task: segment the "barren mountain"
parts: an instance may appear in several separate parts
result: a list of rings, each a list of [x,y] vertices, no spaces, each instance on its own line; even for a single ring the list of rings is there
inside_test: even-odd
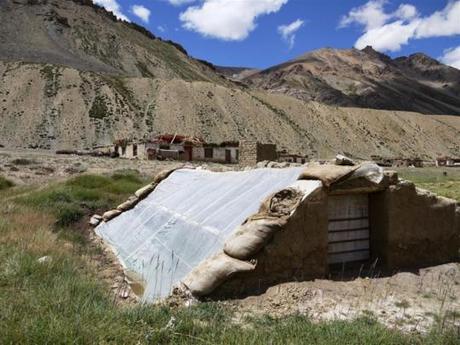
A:
[[[169,41],[163,41],[138,25],[117,20],[113,14],[93,4],[91,0],[0,0],[0,61],[18,61],[68,66],[83,71],[89,71],[113,75],[160,78],[165,79],[180,78],[186,80],[203,80],[220,82],[222,80],[209,65],[191,58],[180,44]]]
[[[0,146],[54,149],[80,149],[111,144],[116,139],[126,138],[135,139],[149,138],[160,133],[179,133],[202,136],[211,143],[246,138],[275,143],[281,148],[325,158],[341,151],[364,159],[374,154],[385,156],[430,157],[441,155],[457,155],[460,149],[460,116],[435,116],[406,112],[386,111],[330,106],[311,101],[249,89],[222,77],[222,70],[208,63],[191,58],[179,44],[161,40],[137,25],[117,21],[113,15],[85,0],[0,0]],[[401,67],[422,74],[426,63],[413,59],[397,62]],[[434,67],[425,71],[427,85],[439,79]],[[454,75],[447,73],[444,78],[452,77],[451,86],[456,83]],[[226,72],[234,74],[245,73],[245,69]],[[346,96],[343,104],[353,105]],[[329,86],[332,95],[340,92]],[[325,82],[317,82],[323,88]]]
[[[444,65],[433,59],[423,54],[415,54],[410,56],[393,59],[383,54],[377,52],[369,46],[362,50],[352,49],[345,50],[333,49],[322,49],[305,54],[295,59],[259,72],[243,79],[248,84],[271,92],[282,93],[304,100],[314,100],[333,105],[362,107],[366,108],[414,111],[426,114],[437,114],[460,115],[460,70]]]

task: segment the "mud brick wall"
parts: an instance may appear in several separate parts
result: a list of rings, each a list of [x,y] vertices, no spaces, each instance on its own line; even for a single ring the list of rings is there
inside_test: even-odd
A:
[[[272,161],[276,161],[278,159],[275,144],[262,144],[255,141],[240,141],[239,146],[240,150],[239,155],[239,164],[242,166],[254,166],[258,162],[266,160]]]
[[[326,276],[328,271],[327,254],[328,241],[327,232],[328,220],[327,193],[322,189],[299,206],[284,228],[275,234],[272,239],[254,258],[257,262],[256,269],[250,272],[238,273],[216,289],[210,298],[234,297],[263,292],[269,287],[279,283],[293,281],[301,281]]]
[[[460,229],[458,209],[456,201],[435,195],[429,192],[416,188],[414,184],[407,182],[402,182],[387,189],[383,192],[371,194],[370,203],[371,237],[371,252],[374,259],[378,258],[388,270],[395,270],[420,267],[445,263],[459,260],[460,236]]]

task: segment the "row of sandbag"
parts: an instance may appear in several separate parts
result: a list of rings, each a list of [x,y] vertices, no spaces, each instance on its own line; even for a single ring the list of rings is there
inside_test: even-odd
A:
[[[110,210],[106,212],[101,216],[97,215],[93,215],[90,220],[89,225],[96,226],[102,221],[107,222],[113,219],[123,213],[135,207],[141,200],[146,198],[149,194],[153,192],[158,184],[169,176],[173,172],[178,169],[172,169],[164,170],[155,176],[152,182],[143,187],[139,189],[131,196],[124,202],[119,205],[114,209]]]
[[[255,257],[258,252],[269,242],[275,233],[283,229],[303,198],[304,194],[298,190],[293,188],[286,188],[268,197],[262,204],[257,214],[251,216],[241,225],[237,228],[235,232],[226,242],[224,246],[223,251],[204,261],[188,274],[182,281],[183,285],[195,296],[203,296],[208,295],[235,273],[253,271],[258,263],[250,259]]]

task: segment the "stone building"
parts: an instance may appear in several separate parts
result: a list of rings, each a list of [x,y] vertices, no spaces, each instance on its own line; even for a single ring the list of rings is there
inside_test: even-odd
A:
[[[258,162],[266,160],[269,161],[277,161],[278,157],[276,148],[276,144],[263,144],[256,141],[243,140],[239,142],[239,166],[255,166]]]

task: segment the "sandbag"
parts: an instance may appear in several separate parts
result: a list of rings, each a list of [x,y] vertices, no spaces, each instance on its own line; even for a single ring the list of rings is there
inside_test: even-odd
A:
[[[291,214],[298,206],[302,199],[303,195],[300,191],[293,188],[286,188],[279,191],[270,196],[262,202],[259,211],[259,215],[265,215],[272,216],[276,217],[287,216]]]
[[[135,196],[132,196],[128,198],[128,200],[121,204],[117,206],[117,209],[123,211],[123,212],[131,209],[139,202],[139,198]]]
[[[139,189],[134,193],[137,198],[139,199],[143,199],[149,195],[156,187],[156,183],[151,183],[153,184],[149,184]]]
[[[357,170],[359,166],[349,166],[327,165],[311,165],[306,167],[304,171],[299,175],[299,180],[320,180],[326,188],[337,182],[347,178],[356,170]]]
[[[182,282],[190,291],[195,296],[201,296],[208,295],[232,275],[239,272],[245,272],[254,270],[256,265],[257,264],[232,258],[222,252],[204,261],[200,264],[187,275]]]
[[[181,169],[179,168],[176,168],[172,169],[167,169],[163,170],[156,175],[155,176],[153,180],[153,184],[154,183],[158,184],[159,183],[165,179],[176,170]]]
[[[243,260],[249,259],[259,252],[263,248],[276,232],[280,230],[288,223],[286,218],[267,218],[265,219],[261,219],[249,221],[237,228],[235,232],[226,242],[224,246],[224,252],[231,257]]]
[[[105,222],[106,222],[116,217],[122,213],[122,211],[115,209],[116,210],[111,210],[104,213],[102,217]]]

